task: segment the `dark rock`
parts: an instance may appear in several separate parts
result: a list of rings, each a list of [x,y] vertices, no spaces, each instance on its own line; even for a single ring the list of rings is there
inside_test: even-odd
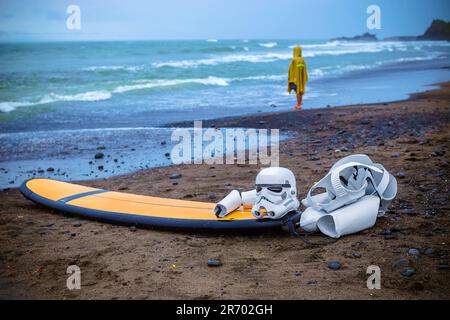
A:
[[[97,147],[97,150],[104,150],[107,148],[104,146],[101,146]]]
[[[187,194],[183,196],[183,198],[188,199],[195,197],[191,194]]]
[[[392,268],[395,269],[406,267],[409,265],[409,261],[408,260],[404,258],[400,258],[392,263]]]
[[[102,171],[103,169],[104,171],[104,167],[105,166],[102,165],[98,166],[98,170]]]
[[[378,41],[378,39],[375,34],[373,34],[366,32],[366,33],[352,37],[339,37],[331,39],[330,41]]]
[[[401,273],[404,277],[409,278],[416,274],[416,270],[414,268],[408,267],[404,269],[402,273]]]
[[[361,258],[362,257],[361,253],[357,252],[353,252],[352,255],[354,258]]]
[[[131,232],[136,232],[137,230],[138,229],[134,226],[131,226],[130,229]]]
[[[427,29],[424,34],[418,37],[421,40],[450,40],[450,23],[440,19],[435,19]]]
[[[81,227],[81,223],[78,221],[77,221],[73,223],[73,226],[76,227]]]
[[[341,263],[339,261],[333,260],[328,263],[328,267],[333,270],[339,270],[341,267]]]
[[[47,168],[47,172],[53,172],[56,170],[52,167],[48,167],[50,168]]]
[[[390,240],[398,238],[395,236],[397,235],[391,234],[387,234],[389,235],[385,235],[384,238],[386,240]]]
[[[394,152],[396,153],[392,153],[391,156],[392,158],[396,158],[400,157],[400,153],[398,152]]]
[[[96,159],[103,159],[104,158],[104,154],[101,152],[97,153],[96,153],[94,157]]]
[[[430,255],[434,254],[435,250],[433,248],[429,247],[430,248],[426,248],[424,251],[424,252],[426,255]]]
[[[420,250],[416,248],[412,248],[408,250],[408,254],[411,255],[420,255]]]
[[[440,270],[448,270],[449,268],[448,264],[439,264],[438,266],[437,264],[437,269]]]
[[[313,279],[314,280],[309,280],[307,283],[307,285],[314,285],[318,283],[318,281]]]
[[[222,266],[222,262],[218,259],[216,259],[210,258],[212,259],[208,259],[207,264],[208,266],[213,267],[217,267]]]
[[[170,179],[178,179],[182,177],[182,174],[180,173],[173,173],[170,175]]]
[[[166,141],[161,141],[160,144],[162,145],[166,145]]]
[[[208,196],[208,199],[213,200],[217,198],[216,194],[214,192],[210,192]]]

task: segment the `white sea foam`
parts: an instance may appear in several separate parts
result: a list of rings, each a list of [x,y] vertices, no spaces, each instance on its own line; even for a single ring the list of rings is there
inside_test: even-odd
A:
[[[103,90],[99,91],[92,91],[81,93],[70,95],[64,95],[52,93],[51,92],[50,97],[54,99],[54,101],[89,101],[93,102],[97,101],[106,100],[111,98],[111,93],[107,91]]]
[[[0,112],[6,112],[4,113],[10,112],[22,107],[29,107],[37,105],[41,105],[50,103],[54,101],[55,100],[47,96],[37,101],[12,101],[0,102]]]
[[[272,52],[253,54],[243,53],[245,54],[235,54],[218,56],[214,56],[209,58],[186,60],[175,60],[152,63],[152,66],[156,68],[166,67],[179,68],[195,68],[201,66],[207,66],[231,63],[245,62],[252,63],[265,63],[283,60],[290,60],[292,57],[292,53],[280,51],[281,52]],[[303,54],[304,58],[320,56],[335,56],[365,53],[374,53],[386,50],[384,46],[368,45],[367,46],[345,47],[341,48],[310,50],[304,50]]]
[[[216,39],[208,39],[205,41],[210,42],[214,42],[215,43],[219,41]]]
[[[153,63],[152,66],[156,68],[166,67],[181,68],[194,68],[203,65],[216,65],[220,64],[241,62],[260,63],[271,62],[279,60],[286,60],[291,59],[292,55],[291,53],[266,53],[264,54],[237,54],[221,56],[195,60],[182,60],[159,62]]]
[[[140,71],[144,69],[144,66],[140,65],[141,66],[131,66],[117,65],[107,66],[101,65],[103,66],[92,66],[84,68],[82,69],[85,71],[97,72],[100,71],[128,71],[133,72]]]
[[[259,46],[267,48],[272,48],[277,46],[279,44],[276,42],[270,42],[266,43],[259,43]]]
[[[91,102],[110,99],[111,97],[111,93],[107,91],[90,91],[88,92],[81,93],[70,95],[64,95],[52,93],[46,95],[41,99],[34,101],[20,101],[0,102],[0,112],[10,112],[23,107],[29,107],[54,103],[60,101],[82,101]]]
[[[122,93],[130,91],[138,90],[147,89],[158,87],[163,87],[180,85],[185,84],[198,84],[207,85],[224,86],[228,86],[230,82],[226,79],[211,76],[207,78],[189,79],[182,79],[164,80],[160,79],[156,80],[137,80],[132,84],[119,86],[113,90],[113,93]]]

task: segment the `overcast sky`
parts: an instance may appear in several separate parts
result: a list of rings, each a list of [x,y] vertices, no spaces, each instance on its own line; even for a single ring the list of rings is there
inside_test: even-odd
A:
[[[450,0],[270,0],[93,0],[42,0],[38,1],[26,0],[0,0],[0,40],[122,40],[145,39],[274,39],[279,38],[302,39],[315,39],[358,34],[368,31],[376,33],[380,37],[396,35],[421,35],[434,18],[450,20]],[[370,4],[377,4],[381,9],[381,30],[368,30],[366,26],[367,15],[366,10]],[[73,3],[81,8],[81,30],[68,30],[66,26],[67,7]]]

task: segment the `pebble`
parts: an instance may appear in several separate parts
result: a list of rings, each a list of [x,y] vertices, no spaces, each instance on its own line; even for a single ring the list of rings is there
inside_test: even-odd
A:
[[[433,248],[430,247],[425,249],[424,253],[428,255],[432,255],[435,251]]]
[[[131,232],[134,232],[138,229],[134,226],[131,226],[130,229]]]
[[[408,254],[411,255],[420,255],[420,250],[416,248],[411,248],[410,250],[409,248]]]
[[[53,172],[56,170],[52,167],[48,167],[50,168],[47,168],[47,172]]]
[[[207,264],[209,266],[213,267],[217,267],[222,266],[222,262],[218,259],[216,259],[210,258],[212,259],[208,259]]]
[[[101,152],[97,153],[96,153],[94,157],[96,159],[103,159],[104,158],[104,154]]]
[[[77,221],[73,223],[73,226],[76,227],[81,227],[81,223]]]
[[[409,267],[407,268],[405,268],[401,274],[405,277],[409,278],[413,276],[416,272],[417,271],[413,268]]]
[[[178,179],[182,177],[182,174],[180,173],[173,173],[170,175],[170,179]]]
[[[404,258],[401,258],[397,260],[392,263],[392,268],[395,269],[396,269],[408,266],[409,265],[409,261],[408,260]]]
[[[101,170],[99,171],[104,170],[104,166],[103,165],[99,165],[101,166],[98,166],[98,170]]]
[[[362,257],[361,253],[357,252],[354,252],[353,251],[352,256],[356,258],[361,258]]]
[[[399,172],[396,174],[396,178],[400,179],[404,179],[406,176],[403,172]]]
[[[309,280],[307,283],[307,285],[314,285],[318,283],[318,281],[316,280]]]
[[[394,152],[396,153],[392,153],[391,156],[392,158],[396,158],[400,157],[400,153],[398,152]]]
[[[214,192],[210,192],[208,196],[208,199],[213,200],[217,198],[216,194]]]
[[[339,270],[341,267],[341,263],[339,261],[333,260],[328,263],[328,267],[333,270]]]

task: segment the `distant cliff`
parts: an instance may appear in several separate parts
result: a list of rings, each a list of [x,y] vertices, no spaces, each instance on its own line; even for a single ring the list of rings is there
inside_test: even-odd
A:
[[[435,19],[431,24],[424,33],[423,35],[417,36],[396,36],[384,38],[383,40],[388,41],[406,41],[429,40],[445,40],[450,41],[450,21],[448,22],[441,20]],[[378,41],[377,37],[373,34],[367,33],[366,33],[352,37],[339,37],[330,40],[332,41]]]
[[[450,21],[447,22],[442,20],[433,20],[432,24],[428,28],[423,35],[418,37],[421,40],[450,40]]]
[[[373,34],[367,32],[361,35],[357,35],[353,37],[340,37],[331,39],[331,41],[378,41],[377,37]]]

